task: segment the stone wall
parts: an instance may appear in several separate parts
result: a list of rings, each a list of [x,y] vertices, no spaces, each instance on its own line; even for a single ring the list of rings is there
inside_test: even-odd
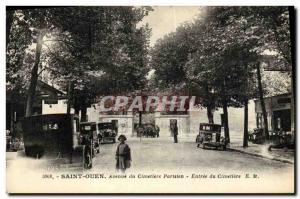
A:
[[[155,124],[159,126],[160,130],[160,136],[162,137],[171,136],[170,127],[170,120],[177,120],[178,130],[178,132],[179,136],[188,134],[189,132],[189,116],[187,115],[161,115],[160,112],[156,112],[155,115]]]

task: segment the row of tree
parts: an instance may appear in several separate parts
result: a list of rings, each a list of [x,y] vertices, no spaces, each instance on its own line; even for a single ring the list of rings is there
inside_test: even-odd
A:
[[[286,7],[208,7],[201,9],[201,15],[192,23],[183,24],[177,30],[158,41],[149,54],[149,42],[150,30],[147,25],[143,26],[138,25],[142,20],[152,9],[148,7],[70,7],[20,8],[8,7],[7,14],[7,67],[6,76],[10,91],[14,93],[15,99],[26,97],[26,115],[31,116],[38,78],[39,80],[43,74],[43,79],[49,78],[54,83],[64,90],[68,91],[68,113],[73,106],[75,113],[82,113],[82,121],[86,120],[86,109],[100,95],[130,95],[142,95],[146,92],[167,91],[199,96],[201,100],[196,102],[207,109],[208,122],[213,123],[213,111],[218,108],[222,108],[224,113],[224,124],[226,136],[229,140],[228,107],[244,107],[245,111],[244,134],[247,139],[248,127],[248,100],[259,97],[262,107],[264,120],[265,134],[268,138],[268,123],[263,98],[266,90],[262,80],[260,59],[268,49],[276,59],[286,63],[285,70],[291,71],[290,17],[290,10]],[[151,68],[156,71],[150,80],[150,88],[146,76]],[[246,138],[243,146],[247,146]]]
[[[266,91],[265,86],[262,82],[261,67],[262,58],[267,51],[271,52],[272,56],[285,63],[284,70],[291,71],[291,48],[289,26],[289,9],[286,7],[209,7],[201,9],[201,15],[193,23],[186,23],[177,28],[176,32],[171,33],[158,41],[151,51],[151,66],[155,71],[151,81],[154,87],[161,89],[168,89],[173,91],[180,90],[188,91],[190,95],[195,95],[201,97],[199,104],[207,109],[207,115],[209,123],[214,123],[213,116],[213,111],[217,108],[222,108],[224,116],[223,118],[225,135],[229,141],[228,107],[244,107],[244,141],[243,145],[247,147],[248,129],[248,103],[250,99],[259,98],[262,108],[264,124],[264,132],[267,139],[269,137],[268,124],[266,110],[263,98]]]
[[[82,115],[82,121],[86,120],[86,108],[100,95],[116,93],[124,93],[143,88],[146,83],[146,75],[149,70],[147,66],[148,61],[147,52],[149,43],[150,29],[146,26],[139,25],[142,19],[151,11],[151,7],[48,7],[40,8],[24,7],[20,8],[8,7],[6,28],[7,60],[6,78],[10,91],[17,97],[22,98],[26,95],[26,116],[32,115],[33,105],[35,98],[38,79],[43,75],[43,79],[49,79],[63,90],[68,91],[68,113],[72,106],[77,114],[81,109]]]

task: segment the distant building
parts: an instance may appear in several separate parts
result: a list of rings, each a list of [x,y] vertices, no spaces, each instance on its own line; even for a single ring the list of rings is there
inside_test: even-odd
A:
[[[205,108],[197,108],[195,107],[190,110],[185,112],[170,113],[170,112],[155,111],[150,113],[142,113],[142,123],[153,123],[160,128],[160,136],[171,136],[170,127],[170,123],[177,119],[177,123],[179,132],[179,136],[190,136],[192,137],[199,132],[199,124],[202,122],[207,122],[207,114]],[[127,111],[109,112],[101,112],[99,103],[94,102],[91,106],[87,108],[87,120],[95,122],[115,122],[118,126],[119,133],[129,136],[134,136],[135,134],[134,127],[138,125],[139,117],[139,113]],[[44,94],[40,101],[41,101],[41,114],[67,113],[67,100],[65,95],[55,98],[48,95]],[[228,107],[229,117],[229,124],[231,131],[231,138],[242,140],[243,122],[243,108],[238,108]],[[254,103],[249,103],[249,129],[255,128],[255,120]],[[214,120],[216,124],[221,124],[221,119],[222,109],[214,110]],[[74,113],[73,108],[70,113]]]
[[[268,121],[268,129],[271,130],[275,131],[281,129],[284,131],[291,131],[291,94],[289,93],[285,93],[287,94],[282,94],[274,96],[264,98]],[[255,104],[256,122],[258,128],[263,128],[264,125],[263,120],[261,105],[259,100],[255,100]]]
[[[170,128],[170,124],[176,120],[178,127],[178,132],[180,136],[187,136],[190,134],[196,134],[199,130],[199,123],[207,121],[205,109],[194,108],[189,111],[183,112],[177,112],[175,111],[172,113],[164,111],[155,111],[151,113],[142,113],[142,123],[152,123],[156,125],[160,128],[160,136],[163,137],[171,136]],[[102,122],[110,122],[114,121],[118,124],[119,132],[128,136],[134,136],[135,134],[134,128],[138,125],[138,113],[127,111],[123,113],[123,112],[110,113],[101,111],[99,104],[94,104],[89,108],[87,109],[87,113],[89,121]]]
[[[92,107],[87,108],[87,115],[88,121],[99,122],[114,122],[117,124],[118,128],[118,133],[120,134],[124,134],[129,136],[133,134],[134,130],[134,119],[133,121],[134,116],[133,113],[128,111],[128,112],[113,113],[102,112],[98,103],[96,103],[91,106]]]

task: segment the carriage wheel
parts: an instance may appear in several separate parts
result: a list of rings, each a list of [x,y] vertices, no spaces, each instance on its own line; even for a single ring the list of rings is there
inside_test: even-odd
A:
[[[25,148],[25,152],[26,156],[34,157],[34,158],[38,159],[42,157],[44,153],[44,151],[42,147],[37,146],[33,146],[27,147],[29,146],[25,147],[27,146],[23,147]]]
[[[84,167],[85,169],[89,169],[92,168],[92,152],[89,148],[88,150],[85,146],[84,151]]]
[[[25,147],[25,155],[27,156],[31,156],[32,154],[32,148],[31,150],[32,147],[25,146],[24,149]]]

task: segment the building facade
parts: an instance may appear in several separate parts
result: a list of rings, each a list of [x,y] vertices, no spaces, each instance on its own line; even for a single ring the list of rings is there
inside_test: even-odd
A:
[[[287,94],[283,94],[264,98],[268,121],[268,129],[274,131],[282,130],[287,132],[291,131],[291,94],[289,93],[285,93]],[[263,128],[264,124],[263,119],[261,105],[259,100],[255,100],[255,106],[256,120],[257,128]]]
[[[32,110],[33,115],[43,114],[56,113],[60,113],[59,109],[56,105],[64,102],[66,98],[65,93],[42,81],[38,80],[37,84],[35,97],[33,105],[33,112]],[[21,120],[25,116],[26,104],[26,95],[17,95],[9,90],[7,85],[6,96],[6,130],[10,132],[13,135],[18,134],[21,128],[20,126]],[[54,106],[52,112],[49,110]],[[64,108],[60,108],[61,112]]]

